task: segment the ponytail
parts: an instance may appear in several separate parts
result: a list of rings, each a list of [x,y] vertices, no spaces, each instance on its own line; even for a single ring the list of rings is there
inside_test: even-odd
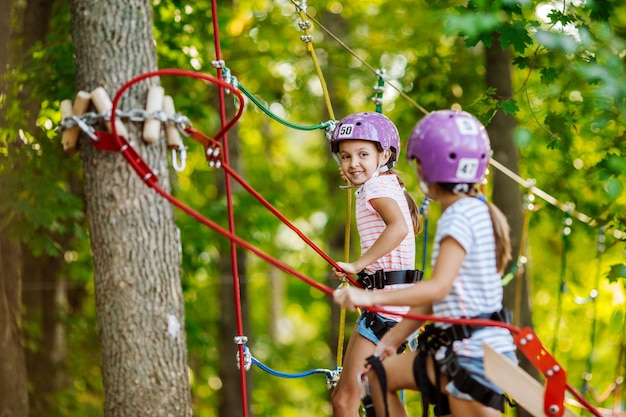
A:
[[[480,198],[487,204],[492,222],[496,249],[496,264],[498,273],[503,274],[506,266],[512,258],[510,236],[510,228],[506,217],[497,206],[486,201],[483,196],[475,186],[470,188],[468,194],[473,197]]]
[[[498,207],[491,203],[487,203],[491,217],[493,226],[496,249],[496,263],[499,274],[504,274],[504,269],[508,263],[512,258],[511,252],[510,229],[508,222],[505,216]]]
[[[419,214],[419,209],[416,203],[411,196],[406,190],[403,182],[399,176],[392,170],[387,171],[392,174],[396,175],[398,182],[404,191],[404,193],[408,206],[411,217],[414,230],[414,234],[417,235],[421,232],[422,228],[422,217],[420,213]]]

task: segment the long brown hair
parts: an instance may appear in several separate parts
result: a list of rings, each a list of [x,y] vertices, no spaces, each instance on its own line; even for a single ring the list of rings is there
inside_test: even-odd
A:
[[[495,204],[485,201],[488,207],[492,222],[496,249],[496,263],[497,269],[500,274],[503,274],[506,266],[512,258],[512,254],[510,236],[510,227],[507,218]],[[472,186],[468,193],[470,196],[478,198],[481,194],[476,186]]]
[[[422,217],[419,211],[419,209],[416,203],[411,196],[407,191],[402,180],[398,174],[391,168],[388,172],[389,174],[393,174],[397,177],[398,182],[403,189],[410,213],[414,229],[415,235],[419,234],[422,229]]]

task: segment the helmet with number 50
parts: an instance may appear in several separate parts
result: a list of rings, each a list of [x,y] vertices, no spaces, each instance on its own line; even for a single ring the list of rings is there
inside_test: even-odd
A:
[[[423,180],[429,183],[473,184],[483,182],[489,160],[490,152],[490,141],[485,127],[472,115],[464,111],[440,110],[431,113],[424,117],[415,127],[409,137],[407,145],[407,159],[420,161]]]
[[[336,155],[339,151],[339,142],[346,140],[361,140],[375,142],[380,151],[391,150],[392,154],[387,165],[389,169],[395,165],[398,158],[400,149],[399,145],[400,141],[398,130],[392,121],[382,114],[375,112],[362,112],[349,115],[338,122],[333,132],[330,140],[332,153]]]

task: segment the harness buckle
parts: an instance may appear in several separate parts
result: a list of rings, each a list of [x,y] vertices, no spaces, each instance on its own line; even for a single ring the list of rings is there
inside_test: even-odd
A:
[[[442,359],[438,361],[441,366],[442,371],[448,375],[450,379],[454,379],[461,369],[459,365],[457,360],[456,355],[451,349],[447,349],[445,355]]]
[[[376,270],[373,276],[373,282],[374,288],[378,289],[382,289],[385,287],[386,279],[385,272],[382,270]]]
[[[362,271],[357,274],[358,279],[357,282],[362,285],[363,288],[367,290],[372,290],[374,287],[373,275],[367,274],[366,272]]]

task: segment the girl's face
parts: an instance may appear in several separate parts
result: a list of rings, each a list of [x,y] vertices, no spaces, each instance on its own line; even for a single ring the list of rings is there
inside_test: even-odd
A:
[[[355,185],[361,185],[373,176],[380,166],[383,166],[391,156],[390,151],[379,151],[375,143],[363,140],[344,140],[339,143],[339,154],[341,170],[351,183]]]

